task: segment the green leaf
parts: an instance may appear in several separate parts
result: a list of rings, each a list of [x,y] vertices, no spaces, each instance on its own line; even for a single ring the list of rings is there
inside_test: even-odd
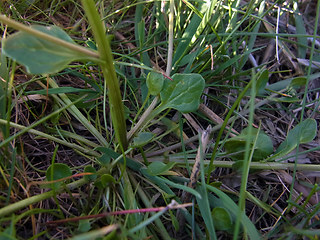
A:
[[[82,219],[84,220],[80,220],[78,224],[78,229],[76,230],[80,233],[83,233],[88,232],[91,228],[91,224],[89,219]]]
[[[169,185],[173,187],[190,193],[196,197],[200,199],[202,199],[202,197],[200,193],[192,188],[189,187],[181,184],[179,184],[169,180],[169,179],[162,177],[162,178],[155,176],[154,177],[156,180],[157,178],[162,181],[162,185],[164,183]],[[159,183],[160,183],[160,181],[156,183],[156,184],[161,187]],[[147,176],[147,177],[155,182],[153,179]],[[144,172],[142,171],[141,171],[142,173]],[[175,194],[172,195],[175,196]],[[173,193],[171,190],[170,191]],[[144,170],[143,168],[142,170]],[[167,190],[166,192],[168,192]]]
[[[72,175],[71,169],[66,164],[60,163],[54,163],[47,169],[46,173],[46,177],[47,181],[52,181],[57,180],[68,177]],[[50,188],[55,189],[57,189],[61,186],[62,182],[57,182],[49,184]]]
[[[2,50],[4,54],[10,57],[26,67],[28,72],[32,74],[46,74],[55,73],[60,71],[67,67],[70,62],[83,58],[84,56],[76,52],[62,46],[42,39],[25,32],[18,32],[11,35],[7,38],[3,40],[3,46]],[[72,39],[61,29],[55,26],[47,26],[33,25],[31,28],[61,39],[71,43],[74,43]]]
[[[308,46],[307,36],[306,38],[307,32],[305,26],[308,24],[304,22],[304,18],[302,13],[299,10],[298,6],[298,2],[293,2],[293,6],[294,14],[293,14],[295,22],[296,30],[297,34],[302,35],[304,35],[305,36],[297,37],[298,45],[298,57],[301,58],[306,58],[307,50],[306,46]]]
[[[177,67],[181,67],[186,65],[190,63],[191,62],[193,62],[195,57],[197,56],[198,52],[196,51],[193,52],[186,55],[182,58],[181,63],[180,61],[177,65]]]
[[[254,142],[256,136],[258,133],[257,143],[256,141],[255,149],[252,160],[257,161],[265,158],[270,155],[273,151],[273,146],[271,138],[262,131],[254,128],[252,130],[252,134],[250,137],[248,134],[248,128],[245,128],[241,133],[241,134],[237,136],[227,140],[224,146],[228,154],[232,154],[231,158],[235,159],[236,160],[243,160],[244,158],[244,153],[245,149],[246,141],[250,141],[250,145],[252,146]]]
[[[97,159],[102,166],[106,166],[110,163],[111,159],[113,156],[113,151],[111,149],[103,147],[97,147],[96,150],[102,152],[102,155],[99,157]]]
[[[290,91],[288,92],[293,91],[290,89],[297,89],[303,86],[305,86],[306,82],[306,77],[295,77],[297,78],[284,79],[286,80],[279,81],[275,83],[271,84],[266,87],[265,86],[265,90],[259,89],[259,95],[265,95],[270,93],[270,91],[273,92],[279,92],[285,90]],[[291,94],[286,92],[285,92],[287,94]]]
[[[300,77],[302,76],[294,78],[293,78],[290,83],[289,86],[290,87],[295,88],[293,89],[297,89],[301,87],[306,85],[307,81],[307,78],[305,77]]]
[[[221,230],[225,231],[233,229],[232,228],[232,220],[231,216],[227,210],[225,208],[221,207],[215,207],[211,212],[214,223],[214,225],[217,230]]]
[[[14,214],[13,213],[11,219],[9,226],[8,226],[3,230],[0,232],[0,240],[15,240],[17,239],[16,236],[15,221],[16,223]]]
[[[0,233],[0,240],[16,240],[17,238],[15,237],[16,233],[15,234],[15,229],[10,226],[11,227],[7,227],[4,231]]]
[[[146,81],[147,86],[150,94],[153,95],[158,95],[161,91],[163,87],[164,81],[164,76],[160,73],[155,72],[151,71],[148,75]]]
[[[84,170],[85,173],[94,173],[94,174],[90,175],[85,175],[84,178],[88,181],[92,181],[96,180],[97,176],[96,174],[95,174],[96,173],[96,169],[93,167],[89,165],[85,167]]]
[[[133,139],[133,143],[135,147],[141,147],[145,145],[149,142],[151,141],[151,140],[154,136],[154,134],[149,132],[142,132],[138,134],[138,136]]]
[[[113,176],[112,176],[109,174],[103,174],[99,180],[95,182],[95,186],[96,186],[103,189],[107,187],[111,184],[116,182],[116,181]]]
[[[280,102],[288,102],[290,103],[295,102],[299,102],[300,100],[298,97],[297,91],[295,91],[301,87],[306,85],[307,81],[306,77],[299,77],[291,79],[291,80],[288,85],[285,89],[286,91],[282,93],[286,95],[283,97],[277,98],[273,98],[273,101]]]
[[[217,200],[219,200],[219,202],[215,201],[211,202],[210,200],[210,204],[219,204],[219,206],[225,208],[230,213],[232,218],[235,219],[235,218],[238,214],[239,210],[239,206],[226,194],[222,191],[217,188],[213,187],[209,185],[206,185],[207,189],[212,192],[214,193],[218,196]],[[257,239],[257,240],[261,239],[261,237],[258,231],[248,217],[244,214],[242,214],[240,219],[242,226],[250,239]],[[213,198],[211,197],[210,196],[209,200]]]
[[[196,197],[197,203],[197,204],[201,213],[201,215],[205,224],[210,237],[210,239],[217,239],[215,232],[216,232],[215,227],[212,216],[210,213],[210,206],[209,202],[207,189],[202,187],[198,187],[196,188],[201,195],[201,198]]]
[[[269,79],[269,71],[265,69],[265,70],[262,71],[259,75],[258,80],[257,78],[256,88],[259,95],[263,94],[265,90],[265,87]]]
[[[91,89],[83,89],[71,87],[60,87],[56,88],[52,88],[40,90],[35,90],[26,92],[26,95],[33,94],[40,94],[44,95],[49,94],[49,95],[51,94],[74,93],[84,92],[85,93],[97,93],[97,92]]]
[[[299,144],[307,143],[311,141],[315,138],[317,131],[317,122],[313,119],[306,119],[294,127],[288,134],[284,142],[282,142],[276,151],[274,156],[272,157],[279,157],[284,156],[288,154],[297,147],[298,143]]]
[[[194,111],[198,109],[200,102],[200,97],[204,89],[205,85],[205,81],[201,75],[192,73],[194,74],[173,74],[171,82],[169,79],[165,79],[164,87],[161,92],[160,95],[162,103],[161,102],[162,109],[169,108],[173,108],[183,113],[186,113]]]
[[[167,164],[163,163],[164,162],[160,162],[156,161],[158,162],[152,162],[149,166],[148,164],[147,170],[149,174],[153,176],[162,175],[166,175],[171,168],[177,163],[175,162],[171,162]]]
[[[104,174],[101,176],[101,180],[102,184],[106,186],[112,183],[115,183],[116,182],[114,178],[114,177],[109,174]]]

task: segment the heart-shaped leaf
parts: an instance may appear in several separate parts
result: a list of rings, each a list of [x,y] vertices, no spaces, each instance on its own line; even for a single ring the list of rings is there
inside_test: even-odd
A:
[[[153,95],[158,95],[162,89],[163,88],[164,80],[164,76],[160,73],[155,72],[151,71],[148,75],[146,81],[147,86],[150,94]]]
[[[205,85],[205,81],[201,75],[193,73],[191,74],[173,74],[171,82],[169,79],[165,79],[164,85],[162,90],[160,94],[161,100],[162,109],[169,108],[173,108],[183,113],[186,113],[194,111],[198,109],[200,102],[200,97],[204,89]]]
[[[53,181],[68,177],[72,175],[71,169],[65,164],[61,163],[54,163],[47,169],[46,173],[46,177],[47,181]],[[62,182],[59,181],[59,182],[52,183],[48,186],[53,189],[58,189],[62,183]]]
[[[18,32],[11,35],[7,38],[3,40],[3,46],[2,50],[4,54],[10,57],[26,67],[28,72],[32,74],[46,74],[55,73],[60,71],[67,67],[68,64],[74,60],[83,59],[84,56],[76,52],[52,42],[47,41],[25,32]],[[61,39],[70,43],[74,43],[72,39],[61,29],[56,26],[47,26],[33,25],[31,28]]]

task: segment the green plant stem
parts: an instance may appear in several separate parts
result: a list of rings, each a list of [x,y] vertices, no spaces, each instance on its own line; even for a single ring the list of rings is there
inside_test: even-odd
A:
[[[249,166],[251,171],[252,170],[292,170],[296,167],[294,163],[288,163],[270,162],[266,163],[258,162],[251,162]],[[185,163],[185,159],[181,156],[179,156],[179,160],[173,157],[162,156],[164,157],[148,158],[149,163],[150,162],[164,161],[177,162],[180,166],[180,164],[184,165]],[[299,171],[320,171],[320,165],[316,164],[297,164],[296,169]],[[233,166],[236,162],[234,161],[217,161],[217,160],[213,162],[213,166],[217,168],[232,168]],[[190,165],[194,164],[194,159],[190,160],[187,160]],[[205,165],[209,165],[210,161],[207,160],[203,162]]]
[[[137,119],[140,114],[145,107],[145,106],[147,103],[150,97],[150,94],[149,91],[145,100],[140,108],[136,114],[135,119],[134,117],[133,122],[136,122]]]
[[[126,130],[126,124],[124,114],[124,109],[121,96],[119,82],[114,67],[112,53],[109,41],[106,35],[105,27],[101,21],[100,16],[95,6],[95,2],[92,0],[81,0],[82,4],[89,22],[91,26],[94,37],[96,41],[100,58],[103,62],[100,65],[103,71],[104,79],[106,83],[108,88],[108,92],[110,111],[113,125],[115,130],[115,134],[118,141],[123,151],[127,150],[128,144]]]
[[[247,187],[248,178],[250,166],[252,159],[257,140],[258,136],[258,134],[257,134],[253,145],[251,150],[250,147],[250,141],[246,141],[245,147],[245,151],[244,162],[242,167],[241,184],[239,196],[239,208],[237,217],[235,225],[233,238],[234,240],[238,239],[238,235],[240,230],[240,223],[241,215],[245,214],[246,189]],[[256,83],[257,75],[253,70],[252,74],[252,78],[251,82],[252,82],[250,105],[250,110],[248,126],[248,135],[251,136],[252,134],[252,129],[253,117],[255,109],[255,105],[254,103],[256,96]]]
[[[168,53],[167,62],[166,75],[169,76],[170,76],[171,71],[172,67],[173,48],[173,43],[174,33],[173,29],[174,23],[174,0],[170,0],[170,4],[169,21],[169,27],[168,44]]]
[[[58,38],[42,32],[20,23],[9,18],[4,15],[0,15],[0,22],[1,22],[15,29],[26,32],[32,35],[48,41],[75,51],[84,54],[85,56],[89,56],[95,58],[99,58],[99,54],[96,52],[92,50],[90,50],[84,47],[71,43]]]

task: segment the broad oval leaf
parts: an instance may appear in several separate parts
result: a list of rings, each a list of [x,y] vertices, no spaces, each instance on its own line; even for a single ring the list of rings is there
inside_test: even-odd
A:
[[[175,162],[171,162],[167,164],[163,163],[164,162],[160,162],[156,161],[158,162],[152,162],[149,166],[148,164],[147,170],[149,174],[154,176],[159,175],[171,175],[173,174],[168,171],[176,164]]]
[[[149,132],[142,132],[138,134],[138,136],[133,139],[133,143],[135,147],[141,147],[145,145],[149,142],[151,141],[154,136],[154,134]]]
[[[7,56],[15,60],[26,67],[28,72],[32,74],[49,74],[58,72],[66,68],[69,63],[75,60],[83,58],[83,56],[74,51],[54,43],[42,39],[22,31],[13,34],[3,40],[3,45],[2,52]],[[34,25],[30,27],[32,28],[71,43],[74,43],[72,39],[61,29],[56,26],[46,26]]]
[[[217,230],[221,230],[225,231],[227,230],[231,230],[233,226],[232,221],[231,215],[230,214],[225,208],[221,207],[216,207],[211,211],[213,222],[214,222],[214,226]]]
[[[290,153],[299,144],[307,143],[311,141],[315,138],[317,131],[317,122],[313,119],[306,119],[294,127],[288,134],[284,142],[282,142],[276,152],[276,154],[281,153],[279,152],[283,153],[281,155]]]
[[[241,134],[235,137],[231,138],[227,140],[224,146],[228,154],[232,154],[231,157],[232,158],[236,160],[242,160],[244,159],[244,155],[246,143],[246,141],[250,141],[250,145],[253,146],[253,144],[257,134],[258,134],[257,140],[255,146],[255,150],[253,154],[252,160],[256,161],[261,160],[269,156],[273,151],[273,144],[271,138],[262,131],[254,128],[252,130],[252,134],[250,137],[248,134],[248,128],[245,128],[241,133]]]
[[[164,76],[160,73],[155,72],[151,71],[148,75],[146,81],[147,86],[150,94],[153,95],[158,95],[161,91],[163,87],[164,81]]]
[[[168,79],[163,80],[165,81],[164,86],[160,94],[161,99],[162,103],[161,103],[163,108],[173,108],[183,113],[188,113],[197,110],[199,106],[200,102],[200,98],[205,86],[205,81],[200,74],[190,73],[192,74],[174,74],[172,77],[173,82]]]
[[[60,163],[54,163],[47,169],[46,173],[46,177],[47,181],[53,181],[68,177],[72,175],[71,169],[66,164]],[[58,189],[62,183],[60,180],[59,182],[52,183],[48,186],[53,189]]]

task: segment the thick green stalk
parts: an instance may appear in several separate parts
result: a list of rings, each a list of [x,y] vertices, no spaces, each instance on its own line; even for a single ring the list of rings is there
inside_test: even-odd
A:
[[[124,109],[121,96],[119,83],[116,74],[114,66],[113,61],[112,53],[109,41],[106,35],[105,27],[101,21],[100,16],[96,8],[93,0],[81,0],[82,4],[91,27],[95,40],[97,44],[99,54],[102,61],[100,64],[103,72],[104,78],[107,84],[110,109],[111,116],[113,125],[115,130],[116,137],[120,145],[124,151],[128,148],[128,143],[126,133],[126,125],[124,115]]]

